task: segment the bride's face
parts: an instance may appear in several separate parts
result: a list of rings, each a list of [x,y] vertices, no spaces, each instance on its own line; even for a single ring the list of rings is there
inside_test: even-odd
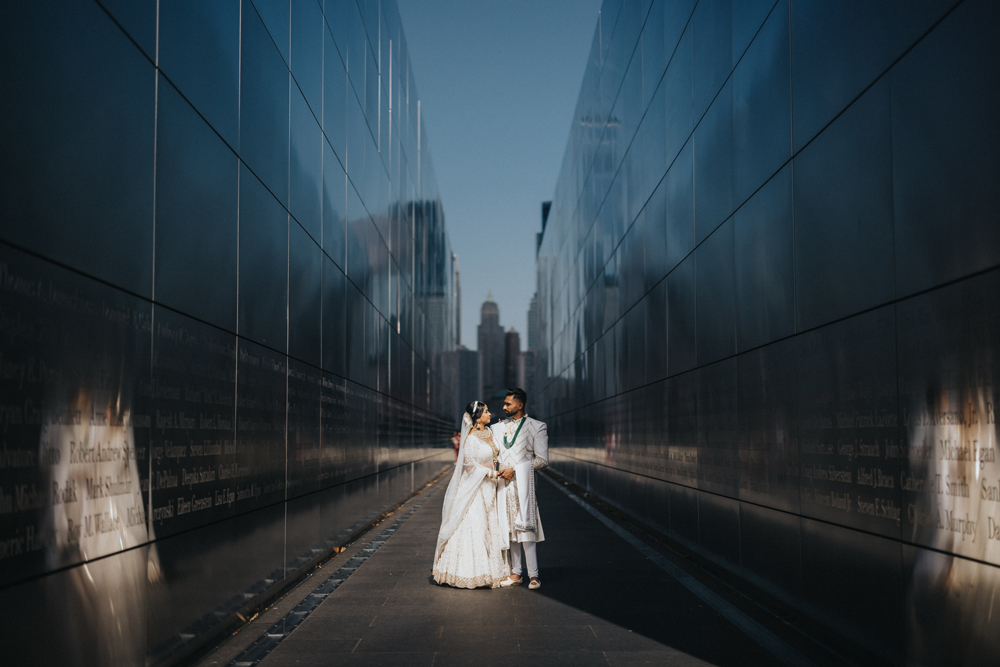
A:
[[[491,415],[488,407],[484,407],[484,409],[479,421],[480,424],[485,427],[490,423],[491,419]]]

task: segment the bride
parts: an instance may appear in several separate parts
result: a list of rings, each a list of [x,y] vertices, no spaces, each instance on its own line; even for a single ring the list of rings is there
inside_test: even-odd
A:
[[[454,473],[446,492],[442,514],[442,520],[435,552],[433,575],[436,582],[462,588],[474,588],[482,586],[497,587],[510,573],[505,551],[508,547],[508,539],[500,527],[496,485],[498,476],[495,467],[499,451],[493,439],[489,424],[491,415],[485,403],[474,401],[468,405],[465,411],[460,445]]]

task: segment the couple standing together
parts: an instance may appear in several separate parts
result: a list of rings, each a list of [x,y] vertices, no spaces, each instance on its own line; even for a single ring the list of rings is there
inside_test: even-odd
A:
[[[465,410],[456,467],[445,495],[441,525],[434,557],[433,576],[436,582],[462,588],[511,586],[522,583],[522,550],[528,573],[530,590],[540,588],[536,549],[536,543],[544,540],[535,494],[534,473],[548,464],[547,428],[544,423],[530,418],[525,414],[526,394],[520,387],[508,390],[504,403],[504,411],[509,417],[490,428],[491,415],[485,403],[474,400]]]

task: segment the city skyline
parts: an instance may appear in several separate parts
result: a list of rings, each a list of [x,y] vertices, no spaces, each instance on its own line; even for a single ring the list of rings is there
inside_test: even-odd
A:
[[[535,234],[541,230],[541,204],[552,199],[601,3],[597,0],[548,0],[542,3],[520,0],[468,3],[455,0],[399,0],[398,5],[414,70],[448,74],[420,79],[418,92],[425,125],[453,249],[462,265],[462,313],[467,313],[460,337],[467,347],[476,347],[476,312],[490,290],[503,307],[507,324],[526,334],[528,305],[535,291]]]

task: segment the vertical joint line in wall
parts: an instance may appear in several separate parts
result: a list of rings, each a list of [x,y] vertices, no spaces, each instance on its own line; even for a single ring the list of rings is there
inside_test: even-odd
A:
[[[793,330],[797,330],[796,303],[797,288],[796,279],[796,266],[797,258],[795,250],[796,226],[795,210],[794,206],[795,200],[794,175],[794,157],[790,157],[788,167],[791,171],[791,186],[792,248],[793,270],[792,276],[793,296]],[[791,3],[789,3],[788,12],[788,38],[789,60],[789,107],[790,129],[790,156],[795,153],[794,136],[794,124],[793,103],[794,93],[792,72],[793,68]]]
[[[321,86],[319,106],[320,106],[319,118],[321,133],[321,167],[320,176],[321,184],[320,221],[319,242],[321,250],[325,253],[324,236],[325,229],[324,218],[325,213],[322,198],[322,192],[325,188],[325,158],[327,143],[327,139],[325,123],[325,89],[326,77],[325,73],[326,53],[326,20],[325,9],[321,8],[323,19],[321,23],[321,41],[320,45],[321,55],[321,62],[320,66],[321,74],[320,86]],[[321,342],[322,340],[322,305],[321,307]],[[322,343],[320,361],[322,365]]]
[[[697,254],[693,252],[689,256],[693,262],[692,270],[695,276],[694,283],[695,313],[694,322],[695,336],[694,334],[695,350],[695,365],[697,368],[698,330],[697,324],[698,294],[697,267]],[[669,355],[669,330],[668,333],[668,348],[667,365],[668,377],[670,376]],[[670,306],[669,292],[668,290],[667,303],[667,312],[669,318]],[[734,252],[733,261],[735,265],[735,250]],[[734,290],[735,288],[735,276],[734,278]],[[735,331],[734,333],[734,341],[735,339]]]
[[[899,347],[899,322],[898,313],[899,303],[895,246],[895,208],[894,204],[890,214],[890,225],[892,242],[893,290],[893,296],[894,302],[892,306],[894,325],[894,346],[896,369],[896,381],[897,415],[901,409],[900,379],[899,366],[900,362]],[[888,89],[886,95],[889,108],[888,118],[889,124],[889,149],[890,167],[889,171],[891,199],[895,201],[894,169],[892,165],[894,147],[893,143],[892,82],[891,66],[885,75]],[[903,420],[898,418],[896,437],[899,441],[896,445],[901,446],[903,439]],[[992,612],[992,596],[991,598],[991,614]],[[953,7],[945,16],[951,13]],[[926,34],[920,38],[925,38]],[[902,552],[900,558],[902,562]],[[943,16],[940,20],[944,20]]]
[[[242,26],[243,6],[241,2],[240,6],[238,35],[238,51],[240,60],[238,66],[238,84],[237,107],[238,114],[237,121],[237,153],[239,158],[240,143],[241,121],[242,80]]]
[[[791,232],[793,269],[792,277],[793,297],[793,329],[797,334],[798,330],[797,309],[797,274],[796,233],[795,197],[794,176],[794,159],[789,161],[788,167],[791,171],[790,175],[791,185],[791,208],[792,228]]]
[[[389,134],[388,138],[389,142],[390,159],[389,160],[390,180],[397,179],[398,186],[398,174],[392,174],[392,118],[393,100],[392,96],[393,92],[393,81],[392,72],[393,52],[392,48],[393,44],[391,37],[389,40],[389,61],[388,65],[389,69],[388,78],[388,130]]]
[[[289,384],[288,379],[290,358],[289,354],[290,320],[290,272],[291,214],[286,210],[286,320],[285,363],[285,402],[283,435],[284,447],[284,512],[283,562],[287,564],[287,514],[288,488],[288,388]],[[291,52],[291,30],[290,28],[288,38],[289,65],[286,80],[286,89],[287,101],[286,118],[288,122],[286,138],[286,195],[287,207],[290,212],[291,200],[290,168],[291,164],[291,125],[292,75],[290,70]],[[288,18],[290,27],[292,20],[292,8],[289,2],[289,14]],[[285,573],[287,577],[287,565]]]
[[[378,73],[377,82],[377,94],[378,98],[377,111],[377,123],[378,127],[377,134],[377,152],[381,153],[381,143],[382,138],[381,131],[381,123],[382,91],[381,87],[382,75],[382,48],[381,50],[382,36],[381,1],[378,7],[379,11],[378,28],[378,54],[377,69]]]
[[[290,210],[292,202],[290,178],[291,166],[291,126],[292,122],[291,113],[291,104],[293,89],[293,83],[291,71],[287,69],[286,86],[287,107],[286,112],[287,128],[286,139],[286,202],[285,206],[290,214]],[[287,337],[286,339],[286,352],[287,350]]]
[[[237,299],[236,308],[237,319],[236,324],[236,332],[238,337],[240,330],[239,324],[240,304],[240,273],[241,269],[240,256],[240,240],[241,218],[240,196],[241,192],[241,172],[239,159],[236,164],[237,174],[237,218],[236,241],[237,250],[236,265],[236,274],[237,279],[236,288],[236,295]]]
[[[794,127],[793,100],[794,96],[793,79],[793,70],[792,31],[791,2],[788,2],[788,39],[789,61],[789,101],[790,135],[789,139],[790,143],[790,155],[793,155],[795,150],[794,141]]]
[[[603,64],[601,55],[603,52],[603,31],[602,10],[598,9],[598,14],[598,81],[600,81],[600,72],[603,68]]]
[[[242,33],[243,3],[240,3],[240,8],[238,26],[238,52],[240,60],[238,65],[237,124],[237,169],[241,172],[242,161],[239,155],[239,149],[241,137],[242,97]],[[234,451],[236,450],[238,425],[237,418],[239,371],[240,366],[239,357],[239,321],[237,318],[237,331],[234,380],[233,389],[234,393],[233,412],[232,446]],[[239,317],[239,207],[238,209],[237,250],[237,317]],[[239,198],[239,175],[238,177],[238,202]]]
[[[151,313],[149,369],[151,384],[153,373],[153,359],[155,340],[155,307],[156,265],[156,212],[157,168],[158,126],[158,88],[159,76],[158,69],[154,68],[154,114],[153,155],[152,220],[152,238],[151,271],[152,276],[150,309]],[[153,535],[152,502],[152,483],[147,483],[147,538]],[[153,480],[152,461],[152,455],[148,460],[148,475],[147,480]],[[148,444],[151,448],[152,441]]]
[[[892,86],[891,71],[886,75],[888,88],[887,95],[887,101],[889,108],[888,118],[889,122],[889,145],[890,167],[889,172],[890,186],[892,194],[892,200],[895,201],[894,167],[892,167],[893,145],[892,97]],[[895,205],[890,213],[890,225],[892,242],[893,290],[893,300],[898,299],[897,266],[895,260],[896,256],[895,251]],[[897,385],[897,398],[899,395]],[[898,386],[898,372],[897,374],[897,384]]]
[[[237,161],[236,165],[237,173],[237,225],[236,236],[237,254],[236,271],[237,275],[236,292],[237,301],[236,306],[236,312],[237,316],[236,325],[237,339],[240,332],[239,323],[240,297],[239,285],[240,271],[240,239],[241,217],[240,198],[241,184],[241,164],[239,154],[239,117],[240,113],[241,73],[241,62],[238,66],[238,89],[237,98],[238,116],[237,121],[238,125],[237,146],[236,144]],[[238,52],[241,58],[242,52],[242,3],[240,3],[239,23]],[[236,343],[238,349],[238,338]]]
[[[160,1],[157,0],[156,7],[156,16],[155,39],[155,54],[154,52],[155,67],[158,71],[159,63],[159,48],[160,26]]]
[[[320,244],[321,253],[320,260],[320,308],[319,312],[320,334],[320,369],[323,370],[327,368],[325,364],[326,347],[324,344],[324,339],[325,319],[323,314],[325,302],[324,293],[326,281],[325,280],[325,274],[327,271],[327,263],[323,259],[325,254],[322,243],[324,226],[322,216],[322,208],[321,211]],[[326,150],[321,150],[321,176],[325,160],[325,156]]]
[[[290,268],[291,218],[290,214],[286,213],[286,321],[285,364],[286,368],[285,387],[284,441],[284,461],[285,465],[284,476],[284,499],[288,501],[288,374],[290,358],[289,353],[290,347],[289,343],[290,333]],[[286,508],[286,520],[287,518],[287,506]]]
[[[892,306],[894,325],[893,329],[894,333],[894,348],[896,367],[896,372],[897,422],[898,424],[896,433],[896,437],[898,441],[897,446],[902,445],[902,439],[903,420],[898,418],[900,410],[900,383],[899,362],[900,364],[899,349],[898,312],[899,303],[897,300]],[[904,567],[902,548],[899,552],[900,566]],[[990,613],[992,613],[992,596],[991,599],[991,607]],[[996,588],[994,586],[994,595]],[[800,563],[802,562],[800,557]]]
[[[240,177],[241,171],[241,160],[239,154],[240,132],[242,68],[242,3],[240,3],[239,22],[238,51],[240,59],[238,66],[238,83],[237,106],[238,113],[237,122],[237,140],[236,144],[237,160],[237,278],[237,322],[236,327],[237,337],[240,333],[239,322],[239,302],[240,298],[239,289],[240,263],[240,232],[241,222],[240,197],[241,181]],[[235,447],[235,435],[233,444]]]
[[[417,198],[421,197],[422,190],[421,177],[422,176],[421,172],[422,162],[421,158],[422,142],[422,136],[421,131],[422,127],[421,110],[421,102],[418,98],[417,103],[417,166]]]

